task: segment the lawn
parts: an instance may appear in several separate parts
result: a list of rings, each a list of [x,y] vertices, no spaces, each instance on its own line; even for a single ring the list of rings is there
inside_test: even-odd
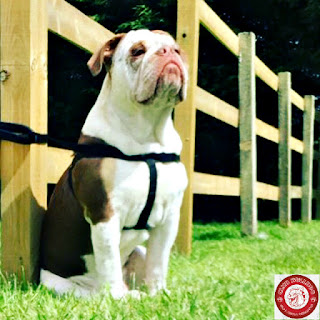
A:
[[[120,301],[114,301],[108,296],[102,295],[89,299],[78,299],[72,296],[58,297],[44,288],[18,283],[14,279],[9,281],[1,277],[0,282],[0,319],[102,319],[143,319],[189,320],[187,319],[248,320],[273,319],[273,292],[274,274],[320,274],[320,221],[315,221],[307,225],[296,222],[289,229],[283,229],[273,222],[259,224],[260,237],[241,237],[239,224],[224,224],[194,225],[193,253],[189,259],[174,253],[171,258],[168,285],[171,292],[170,296],[164,293],[153,298],[147,297],[140,300],[129,299]]]

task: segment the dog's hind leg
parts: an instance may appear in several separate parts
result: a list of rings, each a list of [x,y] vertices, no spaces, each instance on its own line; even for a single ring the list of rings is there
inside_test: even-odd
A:
[[[120,243],[120,247],[121,263],[123,267],[127,262],[129,257],[133,252],[137,246],[142,245],[149,237],[149,232],[146,230],[124,230],[126,231],[122,231],[121,236]]]
[[[122,232],[120,245],[121,259],[122,264],[123,268],[123,278],[127,286],[131,289],[136,289],[140,287],[144,280],[145,276],[146,247],[141,246],[149,237],[149,232],[145,230],[127,230]]]
[[[97,292],[94,284],[94,280],[89,277],[85,275],[81,276],[77,276],[69,278],[64,278],[53,273],[49,271],[42,269],[40,273],[40,283],[49,289],[54,291],[57,295],[68,294],[73,294],[78,297],[82,297],[89,296]]]
[[[123,274],[124,280],[127,285],[130,289],[139,289],[139,287],[143,284],[145,279],[146,257],[146,248],[142,246],[137,246],[128,258],[127,262],[126,263],[123,268]]]

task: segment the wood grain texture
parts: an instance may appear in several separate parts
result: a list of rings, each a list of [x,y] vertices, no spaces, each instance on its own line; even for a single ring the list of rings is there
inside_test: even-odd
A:
[[[195,142],[195,121],[196,117],[195,100],[195,89],[197,85],[198,63],[199,33],[198,4],[198,0],[178,0],[178,12],[177,35],[177,41],[188,57],[189,69],[189,82],[187,99],[178,106],[175,111],[175,126],[183,142],[183,149],[181,155],[181,159],[185,166],[189,180],[189,184],[185,192],[182,206],[179,230],[176,242],[179,251],[188,255],[191,253],[192,229],[193,195],[192,189],[193,181],[194,164]]]
[[[222,44],[232,53],[236,56],[240,55],[239,54],[239,38],[229,26],[216,14],[204,0],[199,0],[199,18],[202,25]],[[256,75],[263,81],[271,88],[275,91],[277,91],[279,86],[279,80],[277,75],[260,59],[256,56],[254,57],[255,71]],[[304,99],[295,91],[292,88],[290,91],[292,103],[298,107],[299,109],[304,110]]]
[[[304,98],[297,93],[297,92],[292,89],[291,88],[290,92],[292,104],[299,108],[299,109],[303,111],[304,109],[305,104],[304,102]]]
[[[195,104],[197,109],[236,128],[239,126],[239,110],[233,106],[229,104],[199,87],[197,87],[195,94]],[[266,123],[259,119],[256,119],[255,128],[256,126],[256,135],[257,135],[275,143],[279,143],[279,130],[276,128]],[[303,141],[301,141],[294,137],[290,137],[290,148],[295,151],[302,154],[304,149]]]
[[[302,197],[302,187],[300,186],[290,186],[290,189],[291,199],[301,199]]]
[[[239,33],[239,122],[240,157],[240,199],[241,221],[241,229],[243,234],[250,235],[256,235],[258,226],[257,219],[257,197],[256,192],[257,170],[257,162],[256,123],[256,89],[254,64],[255,52],[255,35],[252,33]]]
[[[255,71],[257,76],[271,88],[275,91],[277,91],[278,90],[279,82],[278,76],[262,61],[257,57],[255,57]]]
[[[270,185],[265,183],[259,182],[257,182],[257,198],[274,201],[278,201],[279,199],[279,188],[278,186]]]
[[[279,186],[280,190],[279,207],[279,220],[281,225],[286,227],[291,224],[291,169],[292,171],[291,158],[290,142],[291,132],[291,115],[292,113],[290,89],[291,91],[291,74],[288,72],[279,73],[279,89],[278,93],[279,97],[279,164],[278,162],[279,170]]]
[[[238,127],[239,123],[239,110],[233,106],[229,104],[199,87],[197,87],[195,91],[195,104],[197,109],[207,114],[228,124],[234,127]]]
[[[90,52],[96,51],[104,43],[113,37],[115,34],[108,30],[101,25],[90,18],[65,1],[63,0],[47,0],[48,6],[48,24],[49,30],[78,46]]]
[[[229,177],[216,175],[212,175],[204,173],[195,172],[193,182],[193,192],[196,194],[214,195],[235,196],[240,196],[240,179],[235,177]]]
[[[196,194],[214,195],[231,196],[240,196],[240,178],[215,175],[208,174],[204,173],[194,172],[193,188],[193,192]],[[256,182],[257,198],[262,199],[274,201],[279,201],[279,187],[261,182]],[[302,195],[302,187],[298,186],[290,186],[291,194],[291,199],[301,199]],[[320,196],[320,192],[316,193]]]
[[[1,121],[22,123],[41,133],[47,133],[47,29],[46,2],[35,0],[17,0],[13,1],[1,0],[1,68],[8,70],[11,75],[7,81],[1,84]],[[46,164],[46,145],[23,146],[7,142],[1,142],[1,171],[2,189],[1,196],[2,218],[2,270],[6,273],[16,273],[21,277],[24,272],[26,280],[36,280],[38,273],[39,234],[42,215],[46,207],[47,197]]]
[[[220,42],[230,51],[237,56],[239,53],[239,41],[238,37],[224,21],[214,12],[204,0],[199,0],[199,18],[202,25]]]
[[[305,108],[303,122],[303,130],[304,152],[302,156],[302,191],[301,214],[301,218],[303,222],[310,222],[312,219],[312,193],[313,171],[313,161],[314,131],[315,109],[315,96],[305,96]]]
[[[73,152],[59,149],[51,147],[49,147],[47,153],[47,182],[50,183],[54,184],[58,182],[63,173],[68,167],[71,163],[73,159]]]

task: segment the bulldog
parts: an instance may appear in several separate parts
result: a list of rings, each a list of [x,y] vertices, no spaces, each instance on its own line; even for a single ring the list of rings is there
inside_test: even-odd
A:
[[[97,100],[89,113],[82,129],[79,144],[100,146],[110,146],[115,153],[125,155],[123,159],[112,154],[103,156],[87,156],[76,154],[73,162],[60,179],[51,198],[43,224],[41,244],[41,265],[40,280],[42,284],[59,294],[72,293],[78,296],[90,295],[108,287],[113,298],[120,298],[145,284],[151,296],[166,288],[166,278],[170,253],[178,231],[180,209],[184,191],[187,185],[187,177],[183,164],[176,160],[182,149],[182,142],[173,125],[172,116],[173,108],[186,97],[187,81],[187,69],[185,60],[178,45],[169,34],[162,31],[136,30],[125,34],[119,34],[102,46],[89,60],[88,67],[94,76],[98,75],[105,64],[107,73]],[[143,212],[148,211],[147,206],[149,210],[142,226],[136,227]],[[157,157],[174,154],[173,160],[160,161]],[[143,161],[144,157],[154,162]],[[136,155],[143,155],[142,160]]]

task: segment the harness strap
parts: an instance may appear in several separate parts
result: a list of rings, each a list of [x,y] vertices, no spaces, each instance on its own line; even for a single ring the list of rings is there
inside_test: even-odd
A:
[[[120,150],[107,144],[94,144],[92,145],[82,145],[80,146],[91,147],[93,148],[90,150],[94,150],[97,152],[89,153],[77,153],[74,158],[72,163],[69,168],[68,177],[68,182],[74,196],[75,196],[72,180],[72,170],[78,161],[84,158],[95,158],[108,157],[120,159],[128,161],[141,161],[145,162],[148,166],[149,172],[149,189],[146,203],[141,213],[138,221],[136,225],[128,227],[124,227],[123,230],[150,230],[151,228],[148,224],[148,220],[150,216],[154,203],[156,194],[157,184],[157,175],[156,162],[168,163],[171,162],[180,162],[180,156],[176,154],[165,154],[167,153],[155,154],[155,153],[139,155],[129,156],[122,154]]]
[[[156,161],[152,159],[147,159],[146,162],[148,166],[150,175],[150,179],[149,190],[147,200],[144,208],[141,213],[138,221],[136,225],[132,227],[124,227],[123,230],[132,230],[130,229],[139,230],[150,230],[151,228],[148,224],[148,220],[150,216],[153,205],[155,200],[157,183],[157,172],[155,164],[156,164]]]
[[[131,227],[124,227],[124,230],[129,230],[133,229],[137,230],[150,229],[150,227],[147,223],[153,207],[156,195],[157,181],[157,177],[156,162],[168,163],[171,162],[180,162],[180,156],[173,153],[155,153],[132,155],[127,155],[123,153],[117,148],[105,143],[81,144],[59,140],[51,137],[45,134],[40,134],[33,131],[28,127],[20,124],[3,122],[0,121],[0,140],[4,140],[27,145],[36,143],[37,144],[42,144],[49,143],[55,147],[62,149],[72,150],[76,153],[72,163],[69,168],[68,177],[68,183],[75,197],[72,180],[72,170],[76,163],[83,158],[101,158],[105,157],[114,158],[130,161],[143,161],[148,165],[150,176],[149,192],[145,206],[136,225]]]
[[[71,150],[81,157],[93,158],[108,157],[131,161],[145,161],[148,159],[153,159],[163,163],[180,161],[179,155],[172,153],[155,153],[131,155],[126,155],[117,148],[105,143],[80,144],[53,138],[46,134],[40,134],[33,131],[27,126],[15,123],[1,122],[0,120],[0,140],[4,140],[26,145],[35,144],[44,144],[49,143],[51,146],[62,149]]]
[[[123,230],[149,230],[152,228],[148,224],[148,220],[150,216],[154,204],[156,193],[157,184],[157,180],[156,159],[147,159],[145,161],[148,166],[149,172],[149,179],[150,181],[148,194],[146,203],[144,208],[141,213],[138,221],[135,226],[128,227],[124,227]],[[68,183],[73,194],[75,197],[75,193],[73,188],[72,175],[72,170],[77,162],[85,157],[77,154],[73,161],[68,170]]]

